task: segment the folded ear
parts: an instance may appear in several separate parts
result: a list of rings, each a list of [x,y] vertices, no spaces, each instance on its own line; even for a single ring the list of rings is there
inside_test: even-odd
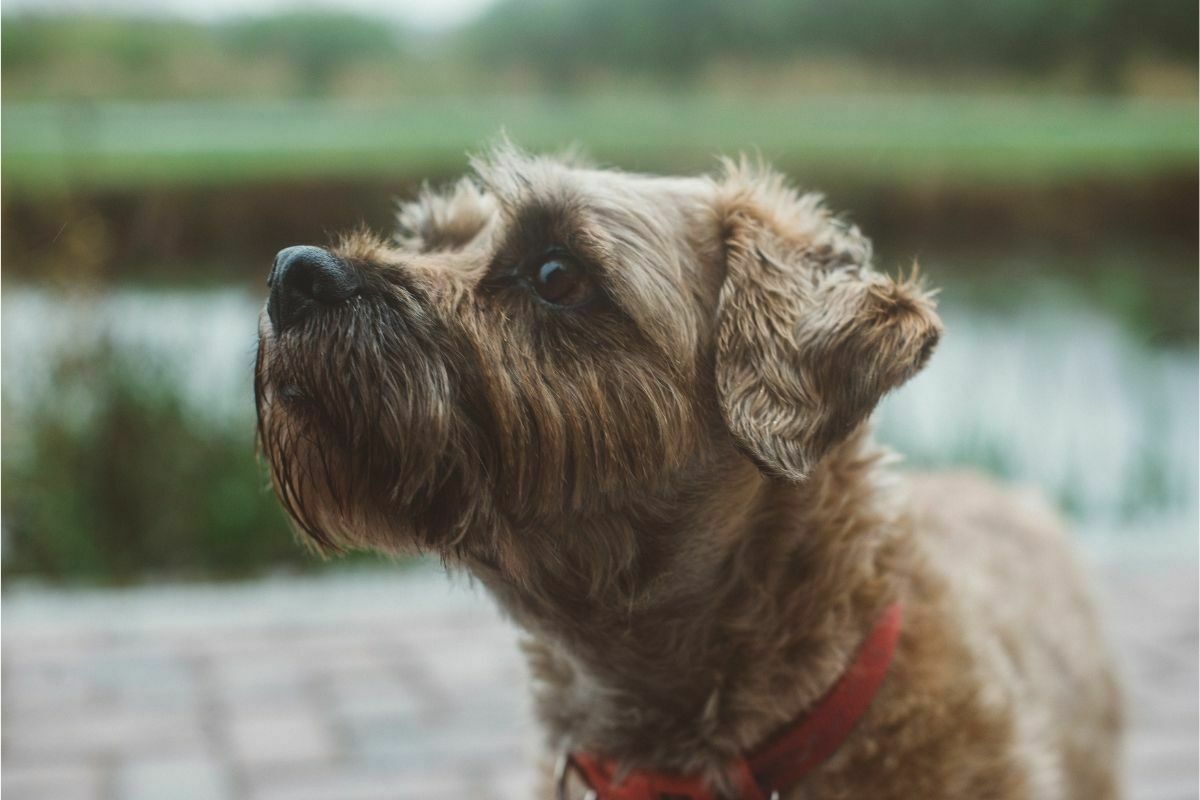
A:
[[[397,213],[398,229],[394,239],[402,247],[420,252],[458,249],[467,245],[486,229],[496,215],[495,200],[469,178],[462,178],[450,188],[439,191],[424,185],[415,199],[403,202],[399,205]]]
[[[816,195],[799,196],[774,175],[749,176],[735,172],[727,180],[723,207],[727,273],[719,296],[715,364],[718,401],[727,425],[740,447],[765,470],[795,480],[803,479],[826,452],[862,424],[885,393],[906,381],[925,364],[943,330],[931,297],[913,277],[900,282],[870,269],[870,244],[857,230],[831,218]]]

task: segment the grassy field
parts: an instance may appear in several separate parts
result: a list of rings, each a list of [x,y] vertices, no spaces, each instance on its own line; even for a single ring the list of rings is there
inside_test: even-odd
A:
[[[705,169],[719,152],[754,151],[787,168],[881,180],[1039,181],[1084,176],[1108,177],[1196,169],[1197,107],[1194,100],[1155,101],[1070,97],[951,96],[819,96],[754,100],[723,96],[637,95],[586,98],[508,97],[419,98],[382,105],[339,105],[299,102],[244,104],[5,104],[3,111],[3,177],[6,190],[41,192],[70,187],[237,182],[270,179],[436,174],[461,170],[466,151],[476,150],[502,130],[530,149],[559,148],[575,142],[597,159],[635,169]]]

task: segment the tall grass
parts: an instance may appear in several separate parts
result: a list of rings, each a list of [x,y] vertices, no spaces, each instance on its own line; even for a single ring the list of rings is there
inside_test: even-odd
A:
[[[1033,307],[1003,318],[951,310],[947,315],[947,333],[928,369],[884,402],[878,416],[880,437],[921,467],[960,465],[975,467],[1042,488],[1069,515],[1093,530],[1117,533],[1122,529],[1158,528],[1171,535],[1195,534],[1198,471],[1197,372],[1195,353],[1153,349],[1138,344],[1127,331],[1108,319],[1078,308]]]
[[[245,325],[245,312],[233,323],[222,319],[231,297],[205,296],[203,316],[186,314],[197,306],[177,296],[135,299],[118,295],[106,303],[18,293],[16,298],[6,294],[4,307],[3,488],[4,573],[66,579],[130,580],[154,575],[180,577],[248,575],[269,566],[310,564],[303,550],[295,544],[257,466],[245,395],[249,392],[244,349],[220,337]]]

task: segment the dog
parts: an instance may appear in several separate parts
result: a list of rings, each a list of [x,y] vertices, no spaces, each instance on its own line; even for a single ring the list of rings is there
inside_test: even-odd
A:
[[[631,798],[1022,798],[1092,800],[1119,797],[1120,697],[1088,592],[1056,516],[1038,503],[972,475],[921,476],[896,472],[870,437],[869,416],[880,399],[923,368],[943,332],[932,297],[918,278],[877,273],[867,238],[771,170],[742,158],[702,177],[656,177],[596,168],[571,158],[532,156],[503,143],[472,162],[473,174],[441,192],[427,188],[399,209],[399,232],[389,241],[358,230],[326,248],[292,247],[280,252],[271,271],[255,372],[259,443],[278,496],[303,537],[325,553],[360,547],[396,554],[431,553],[476,577],[523,630],[539,720],[559,766],[546,791],[560,797]]]

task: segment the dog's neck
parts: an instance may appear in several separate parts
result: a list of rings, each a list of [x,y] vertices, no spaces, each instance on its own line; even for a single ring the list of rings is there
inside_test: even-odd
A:
[[[626,564],[603,581],[587,573],[588,563],[543,564],[523,579],[481,567],[476,571],[508,611],[533,635],[525,647],[535,682],[539,712],[556,748],[589,750],[642,768],[707,773],[760,742],[806,709],[838,679],[878,612],[893,598],[894,519],[898,509],[879,480],[879,454],[864,431],[830,452],[804,483],[790,484],[766,478],[744,461],[701,482],[646,523],[623,532],[642,548],[638,566]],[[579,530],[552,532],[558,536],[612,537],[614,533],[581,523]],[[593,553],[595,572],[621,558]]]

